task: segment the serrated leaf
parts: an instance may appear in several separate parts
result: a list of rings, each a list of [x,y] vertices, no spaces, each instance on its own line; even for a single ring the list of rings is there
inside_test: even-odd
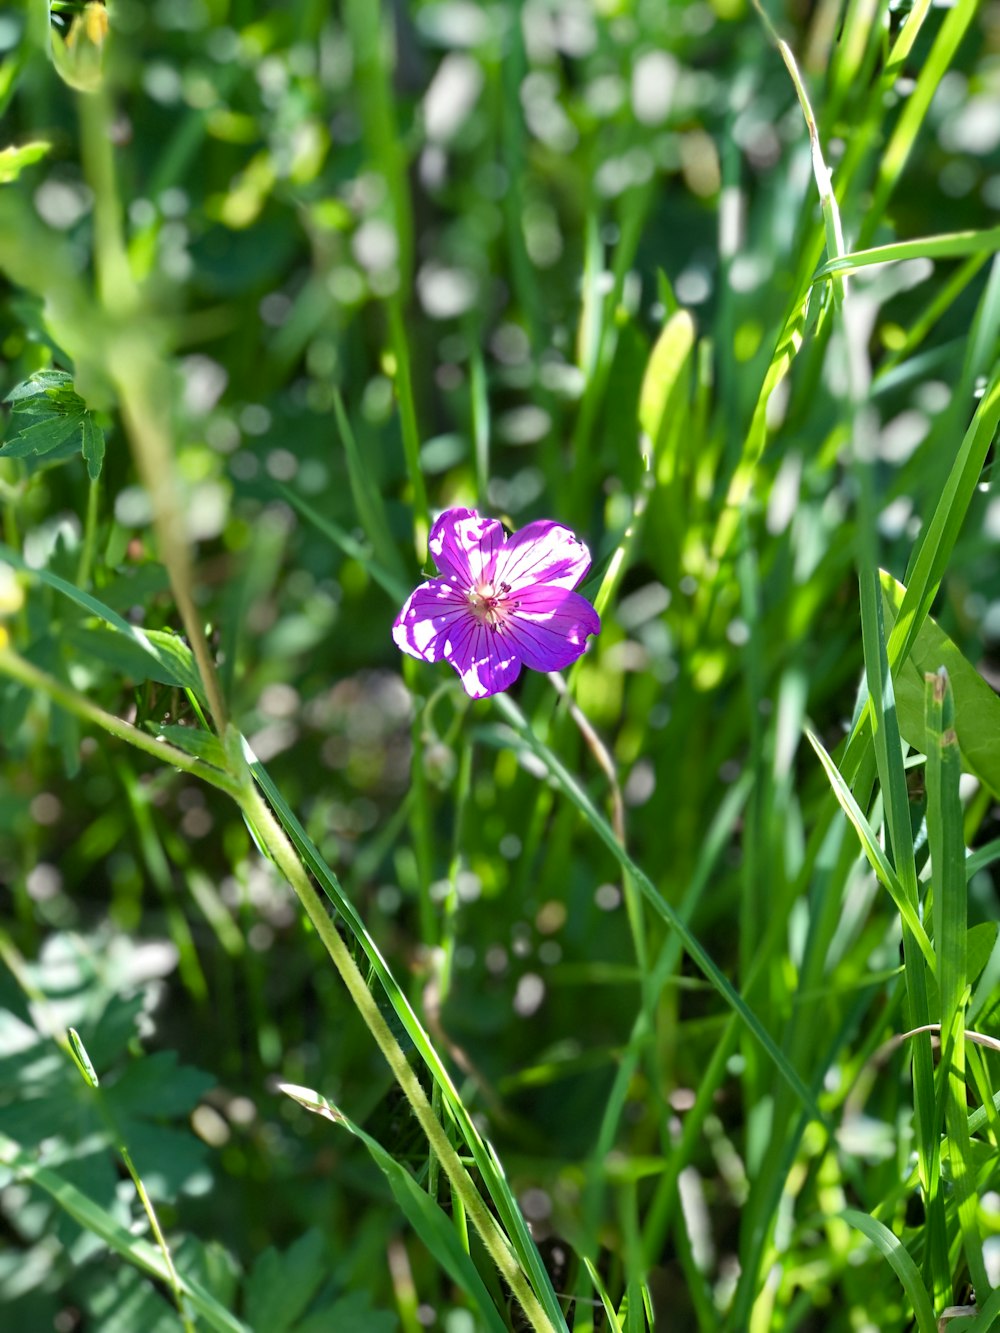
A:
[[[175,1051],[161,1051],[130,1062],[121,1077],[104,1089],[111,1104],[117,1117],[128,1117],[154,1114],[157,1118],[186,1116],[215,1081],[212,1076],[191,1066],[180,1066]]]
[[[312,1229],[300,1237],[288,1250],[281,1252],[272,1247],[262,1253],[256,1262],[247,1283],[245,1307],[246,1320],[256,1329],[266,1329],[271,1333],[286,1333],[304,1312],[328,1273],[331,1261],[326,1241],[320,1231]],[[330,1323],[329,1328],[340,1327],[334,1323]]]
[[[241,1277],[241,1270],[235,1258],[225,1246],[216,1240],[204,1241],[188,1234],[172,1247],[176,1270],[185,1278],[192,1281],[227,1309],[232,1309],[235,1305]]]
[[[902,670],[894,676],[897,711],[901,734],[910,746],[922,754],[929,753],[924,714],[924,674],[936,672],[943,666],[947,669],[955,703],[955,725],[963,766],[978,779],[1000,800],[1000,699],[953,642],[929,615],[924,621]],[[906,588],[885,571],[879,571],[888,631],[894,625]]]
[[[32,418],[29,425],[5,441],[2,446],[2,456],[8,458],[27,458],[33,456],[45,457],[58,448],[74,440],[74,446],[67,456],[71,456],[78,446],[75,442],[81,431],[84,419],[83,414],[71,415],[57,415]]]
[[[0,1013],[0,1128],[29,1152],[47,1141],[47,1160],[90,1198],[105,1208],[114,1207],[119,1144],[126,1144],[151,1196],[172,1198],[204,1179],[207,1149],[183,1121],[214,1080],[202,1071],[181,1065],[172,1051],[130,1059],[126,1054],[146,999],[141,992],[126,999],[109,990],[114,961],[102,956],[99,966],[91,945],[75,936],[52,936],[38,964],[25,964],[26,982],[44,1003],[42,1012],[58,1012],[60,1022],[79,1028],[79,1039],[88,1054],[101,1087],[88,1086],[67,1054],[59,1049],[48,1033],[10,1013]]]
[[[18,405],[35,400],[42,400],[48,397],[52,392],[67,389],[73,391],[73,377],[68,372],[52,369],[43,369],[35,372],[9,392],[4,401],[20,411],[35,411],[35,407],[23,407]],[[80,398],[80,410],[85,406]]]
[[[149,1279],[134,1268],[122,1267],[115,1271],[108,1271],[103,1265],[99,1267],[89,1266],[82,1276],[80,1288],[84,1306],[100,1333],[133,1333],[140,1329],[145,1333],[183,1333],[183,1326],[176,1310]]]
[[[99,478],[102,468],[105,451],[105,440],[103,431],[96,425],[89,413],[84,416],[82,427],[82,453],[87,466],[88,475],[91,481],[95,481]]]
[[[156,1245],[133,1236],[111,1214],[74,1186],[64,1171],[40,1165],[35,1158],[10,1139],[0,1134],[0,1161],[20,1179],[34,1184],[46,1191],[77,1224],[101,1239],[112,1249],[130,1263],[166,1284],[171,1279],[163,1255]],[[193,1308],[211,1328],[219,1333],[250,1333],[249,1327],[227,1310],[193,1278],[180,1274],[178,1279]]]
[[[45,140],[34,140],[20,145],[13,145],[0,150],[0,184],[5,184],[16,180],[22,171],[45,157],[52,150],[52,144]]]

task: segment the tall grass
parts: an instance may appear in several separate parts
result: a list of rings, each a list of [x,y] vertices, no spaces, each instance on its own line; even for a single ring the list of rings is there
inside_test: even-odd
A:
[[[0,460],[1,877],[11,888],[4,927],[0,1203],[12,1243],[0,1288],[11,1318],[28,1328],[583,1330],[989,1330],[1000,1316],[997,1045],[1000,705],[991,687],[1000,595],[991,460],[1000,407],[995,34],[986,9],[821,3],[807,20],[754,6],[346,4],[337,16],[299,0],[265,13],[218,0],[184,9],[35,4],[1,24],[0,265],[9,278],[0,341],[10,414]],[[571,524],[595,556],[584,590],[602,615],[602,635],[562,678],[526,673],[511,694],[471,703],[450,671],[397,658],[388,627],[425,565],[432,514],[470,503],[516,527],[543,515]]]

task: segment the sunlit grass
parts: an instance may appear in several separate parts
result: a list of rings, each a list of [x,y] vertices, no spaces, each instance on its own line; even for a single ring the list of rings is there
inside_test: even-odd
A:
[[[1,357],[5,393],[19,387],[0,458],[4,583],[0,588],[0,878],[11,887],[4,930],[0,1200],[17,1259],[0,1272],[0,1298],[22,1327],[110,1329],[115,1307],[146,1329],[469,1329],[934,1330],[992,1328],[1000,1300],[997,1054],[997,897],[1000,705],[993,690],[1000,598],[991,458],[1000,410],[995,32],[973,0],[901,11],[821,3],[808,20],[726,6],[351,4],[337,18],[303,2],[263,13],[224,3],[168,12],[118,6],[55,5],[54,66],[38,7],[0,26],[0,174]],[[595,557],[582,591],[601,612],[603,632],[560,682],[526,670],[510,695],[470,702],[449,667],[399,659],[388,631],[404,599],[423,578],[433,513],[472,504],[514,528],[550,516],[577,531]],[[79,1029],[97,1086],[73,1064],[65,1026]],[[72,372],[72,387],[35,377],[50,367]],[[115,1183],[123,1148],[137,1193]]]

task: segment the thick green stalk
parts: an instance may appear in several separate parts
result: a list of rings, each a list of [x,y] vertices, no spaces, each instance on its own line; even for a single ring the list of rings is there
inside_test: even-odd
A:
[[[379,1047],[444,1170],[452,1188],[536,1333],[550,1333],[552,1326],[513,1255],[509,1242],[485,1205],[435,1113],[421,1085],[377,1005],[351,953],[322,904],[285,833],[248,776],[239,802],[274,862],[295,893],[335,965],[353,1001]]]

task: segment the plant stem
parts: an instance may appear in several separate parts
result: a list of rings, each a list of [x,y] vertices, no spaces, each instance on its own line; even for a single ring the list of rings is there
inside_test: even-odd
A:
[[[99,501],[99,481],[93,478],[89,483],[87,507],[82,548],[76,578],[77,587],[85,590],[89,584],[96,540],[96,532]]]
[[[355,1005],[382,1052],[450,1182],[452,1188],[536,1333],[551,1333],[552,1326],[514,1256],[507,1239],[483,1201],[433,1109],[424,1090],[379,1009],[351,953],[322,904],[287,837],[248,775],[240,803],[279,870],[293,889],[342,978]]]
[[[98,300],[112,323],[107,360],[141,482],[150,498],[160,554],[169,576],[173,595],[202,678],[215,727],[222,736],[228,719],[219,683],[193,594],[193,570],[174,470],[171,431],[171,384],[149,313],[141,311],[141,295],[130,270],[123,234],[110,131],[110,109],[107,91],[103,86],[97,93],[79,96],[83,161],[95,198],[94,253]]]
[[[195,1328],[188,1314],[185,1300],[167,1241],[160,1226],[153,1204],[146,1190],[145,1186],[132,1161],[128,1150],[124,1143],[119,1143],[119,1152],[131,1177],[139,1198],[147,1215],[152,1230],[164,1260],[178,1313],[181,1319],[185,1333],[195,1333]]]
[[[171,766],[193,774],[238,800],[241,790],[239,783],[229,775],[146,733],[120,718],[108,712],[27,661],[9,647],[0,648],[0,673],[46,696],[82,720],[93,724],[119,739]]]

